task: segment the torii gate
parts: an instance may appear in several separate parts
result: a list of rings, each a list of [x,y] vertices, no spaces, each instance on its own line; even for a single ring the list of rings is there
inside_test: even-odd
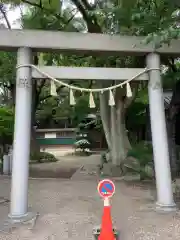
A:
[[[157,194],[157,208],[166,211],[174,211],[176,208],[173,197],[171,182],[171,177],[169,156],[167,136],[164,109],[163,92],[161,84],[160,61],[160,54],[179,56],[180,50],[180,41],[173,41],[170,47],[164,46],[155,52],[152,45],[141,45],[142,37],[118,36],[113,36],[101,34],[89,34],[45,31],[29,30],[10,30],[2,29],[0,32],[0,50],[17,51],[17,65],[32,64],[32,51],[45,52],[53,52],[90,53],[95,52],[99,54],[116,55],[124,54],[125,55],[147,55],[147,68],[152,70],[147,73],[139,77],[138,80],[149,80],[149,84],[148,88],[149,94],[150,112],[154,159],[156,176]],[[29,67],[23,67],[17,69],[16,90],[15,128],[14,134],[13,163],[11,193],[11,203],[9,216],[12,221],[24,221],[25,219],[32,218],[33,214],[28,212],[28,177],[29,163],[30,143],[31,121],[32,78],[42,78],[41,74]],[[92,68],[80,68],[45,66],[39,68],[53,77],[61,79],[80,79],[84,80],[88,79],[101,80],[123,80],[131,78],[143,69]]]

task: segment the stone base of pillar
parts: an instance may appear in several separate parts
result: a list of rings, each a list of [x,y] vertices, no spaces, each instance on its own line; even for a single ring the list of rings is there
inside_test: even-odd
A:
[[[0,232],[9,232],[14,228],[18,227],[23,224],[30,224],[30,225],[29,229],[33,229],[35,226],[37,219],[39,215],[39,213],[32,212],[28,212],[27,214],[20,216],[16,217],[18,216],[13,216],[9,214],[7,219],[0,225]]]
[[[161,204],[157,202],[156,203],[156,207],[155,208],[157,212],[164,213],[168,213],[177,211],[178,209],[175,203],[167,205]]]
[[[158,214],[172,214],[174,216],[177,214],[178,210],[179,210],[175,204],[171,205],[165,205],[167,206],[160,204],[159,205],[156,201],[156,203],[151,203],[143,205],[140,207],[140,211],[145,212],[156,212]]]
[[[30,221],[36,219],[39,214],[34,212],[28,212],[27,214],[19,216],[14,216],[10,214],[8,216],[9,221],[13,222],[14,223],[21,223]]]

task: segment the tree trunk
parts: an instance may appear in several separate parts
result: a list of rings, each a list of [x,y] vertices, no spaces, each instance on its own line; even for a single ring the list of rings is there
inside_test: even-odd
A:
[[[107,92],[103,92],[105,93],[100,94],[100,113],[103,127],[105,136],[109,150],[111,149],[111,139],[110,122],[110,108],[108,104],[108,97]]]
[[[103,127],[105,134],[106,139],[110,153],[112,162],[112,164],[116,166],[120,166],[122,162],[126,159],[127,153],[130,147],[130,145],[125,125],[125,110],[126,112],[125,103],[122,98],[123,97],[119,98],[120,94],[118,93],[119,95],[115,100],[116,103],[115,106],[109,106],[108,103],[109,92],[105,92],[101,94],[100,95],[100,111],[102,122]],[[105,87],[104,85],[101,86]],[[107,88],[107,83],[106,86]]]
[[[116,102],[116,106],[117,122],[117,131],[116,129],[117,137],[117,147],[118,153],[119,165],[125,160],[127,152],[126,153],[125,138],[126,138],[124,128],[125,121],[124,116],[124,104],[122,100],[118,99]]]
[[[126,152],[131,149],[131,145],[129,139],[128,132],[126,128],[125,124],[123,124],[123,132],[124,138],[125,148]]]
[[[169,120],[168,123],[168,129],[169,137],[168,135],[169,141],[169,149],[170,159],[172,174],[172,176],[173,180],[176,176],[177,170],[177,160],[176,151],[175,134],[175,117],[172,118],[174,119]]]
[[[110,125],[111,129],[110,128],[111,132],[111,145],[112,145],[110,150],[111,154],[112,164],[117,166],[120,165],[119,159],[120,155],[120,152],[118,148],[119,143],[118,142],[118,134],[119,136],[117,126],[118,126],[117,121],[117,117],[116,106],[111,106],[111,114],[110,112],[111,118],[111,127]]]
[[[40,152],[40,147],[38,142],[36,138],[36,131],[34,127],[32,125],[31,132],[31,152],[34,152],[32,153],[36,152],[36,153]]]

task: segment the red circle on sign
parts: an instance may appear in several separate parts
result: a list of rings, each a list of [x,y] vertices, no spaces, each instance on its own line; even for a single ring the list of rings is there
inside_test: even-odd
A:
[[[115,187],[114,183],[110,180],[109,179],[105,179],[101,181],[100,181],[97,188],[98,192],[99,193],[101,197],[105,198],[109,198],[112,197],[115,192]]]

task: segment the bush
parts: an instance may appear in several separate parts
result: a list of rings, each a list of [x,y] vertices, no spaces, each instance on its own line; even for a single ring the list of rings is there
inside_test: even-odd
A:
[[[90,144],[88,140],[86,139],[81,139],[79,140],[78,140],[74,143],[76,151],[77,152],[81,152],[85,154],[88,154],[90,151],[89,146]]]
[[[5,146],[10,144],[10,145],[12,144],[14,124],[14,114],[13,109],[12,109],[8,107],[0,107],[0,143],[3,147],[5,151],[6,147]]]
[[[76,141],[74,145],[75,145],[75,153],[79,155],[90,155],[91,151],[91,146],[92,144],[91,139],[89,134],[92,129],[96,127],[94,117],[93,119],[88,117],[87,117],[84,119],[78,124],[76,134]]]
[[[30,161],[33,162],[41,163],[50,162],[55,162],[59,159],[56,159],[56,158],[53,154],[45,152],[33,152],[35,153],[31,153],[30,156]]]
[[[136,158],[139,162],[140,165],[143,166],[147,165],[148,163],[152,162],[152,158],[153,152],[152,145],[146,142],[142,142],[138,144],[137,144],[131,149],[129,150],[128,155],[129,156]]]
[[[125,165],[123,166],[125,167],[130,171],[133,173],[138,173],[140,176],[140,180],[143,180],[151,178],[154,176],[154,172],[153,155],[152,145],[146,142],[141,142],[133,147],[128,153],[127,156],[130,160],[131,161],[126,161]]]

